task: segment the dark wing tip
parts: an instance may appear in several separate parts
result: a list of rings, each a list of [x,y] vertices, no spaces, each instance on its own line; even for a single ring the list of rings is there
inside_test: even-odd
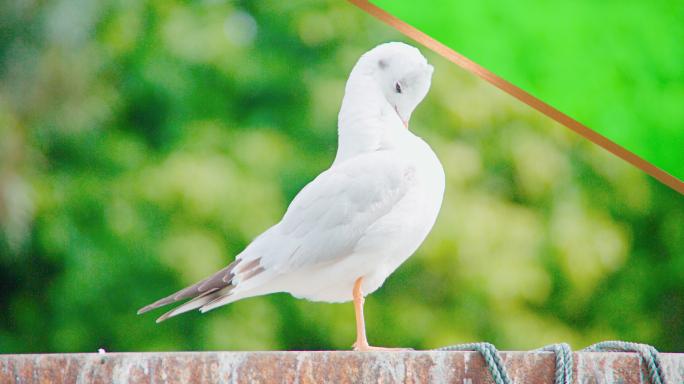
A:
[[[138,311],[137,314],[141,314],[168,304],[196,296],[206,294],[226,287],[230,285],[230,280],[226,282],[224,278],[230,275],[232,279],[231,271],[240,260],[237,260],[232,263],[223,269],[199,282],[194,284],[179,291],[174,294],[146,306]],[[169,317],[167,313],[156,321],[160,322]]]
[[[137,312],[138,315],[149,311],[154,308],[150,305],[149,305],[143,308],[138,311]]]
[[[166,320],[170,317],[170,314],[174,311],[169,311],[171,312],[168,312],[163,315],[156,320],[156,323],[160,323]]]
[[[137,312],[137,314],[141,314],[160,307],[177,301],[182,300],[177,297],[178,293],[175,294],[157,301],[144,307]],[[194,288],[194,286],[192,286],[187,288],[180,292],[182,292],[188,290],[188,288]]]

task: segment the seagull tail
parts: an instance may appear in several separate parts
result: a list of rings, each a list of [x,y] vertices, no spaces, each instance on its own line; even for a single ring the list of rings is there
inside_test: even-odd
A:
[[[207,312],[211,310],[231,303],[246,297],[244,294],[236,294],[233,292],[229,292],[222,295],[216,295],[213,299],[208,301],[200,307],[200,311],[203,313]]]
[[[157,324],[167,319],[195,309],[199,308],[221,296],[225,294],[230,291],[233,287],[232,286],[226,289],[216,291],[208,292],[189,301],[171,310],[160,317],[156,320]]]
[[[196,296],[201,297],[205,297],[218,291],[235,286],[231,283],[234,276],[233,271],[234,267],[241,261],[237,260],[225,268],[201,281],[196,283],[169,296],[153,303],[139,310],[137,313],[141,314],[156,308]]]

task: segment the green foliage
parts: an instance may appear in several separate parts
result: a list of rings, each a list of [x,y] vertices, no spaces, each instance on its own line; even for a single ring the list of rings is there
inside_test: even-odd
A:
[[[372,2],[524,90],[679,179],[684,181],[684,106],[684,2],[677,0],[643,1],[635,0],[583,0],[561,1],[529,0],[508,1],[504,0],[455,0],[450,1],[428,0],[419,2],[386,0],[373,0]]]
[[[136,310],[225,266],[257,235],[278,221],[295,193],[333,162],[336,145],[336,119],[349,71],[360,55],[381,42],[408,39],[346,2],[98,1],[67,0],[55,2],[0,2],[0,289],[0,353],[40,352],[236,349],[349,349],[356,336],[352,304],[313,303],[280,294],[243,300],[206,314],[189,313],[155,325],[155,313],[136,316]],[[376,345],[430,348],[485,339],[505,349],[529,349],[564,340],[577,348],[610,338],[650,343],[663,350],[683,350],[684,249],[684,198],[679,194],[435,54],[420,48],[436,68],[431,92],[412,117],[411,128],[433,146],[448,173],[445,203],[435,228],[419,251],[366,301],[369,340]]]

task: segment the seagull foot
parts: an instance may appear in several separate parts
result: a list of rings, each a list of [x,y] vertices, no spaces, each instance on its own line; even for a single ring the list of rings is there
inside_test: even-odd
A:
[[[413,349],[411,348],[387,348],[383,347],[365,346],[367,347],[362,347],[360,348],[354,347],[353,351],[377,351],[381,352],[398,351],[413,351]]]
[[[411,348],[394,348],[376,347],[368,345],[362,346],[357,346],[356,343],[353,345],[353,350],[356,351],[374,351],[378,352],[391,351],[413,351],[413,349]]]

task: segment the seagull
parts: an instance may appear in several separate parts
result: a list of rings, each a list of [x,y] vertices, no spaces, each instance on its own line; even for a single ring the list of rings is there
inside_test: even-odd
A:
[[[393,350],[370,346],[366,336],[363,309],[365,296],[377,290],[384,282],[422,243],[435,223],[444,196],[445,176],[442,165],[428,144],[408,130],[410,115],[428,92],[434,67],[430,65],[417,48],[397,41],[380,45],[362,55],[352,70],[347,83],[338,120],[338,150],[333,164],[300,191],[291,203],[281,221],[257,237],[226,267],[201,281],[141,309],[138,314],[185,299],[193,298],[160,317],[158,322],[194,309],[204,312],[245,298],[286,291],[297,298],[328,302],[354,302],[358,340],[351,346],[358,351]]]

